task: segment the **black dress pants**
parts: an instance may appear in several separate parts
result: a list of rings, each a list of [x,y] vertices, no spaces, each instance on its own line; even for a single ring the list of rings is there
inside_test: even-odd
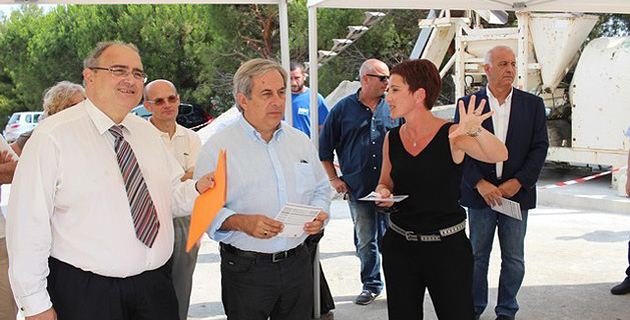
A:
[[[102,276],[82,270],[71,265],[51,257],[49,261],[48,291],[59,320],[178,320],[178,306],[171,278],[171,269],[169,263],[157,269],[144,272],[138,275],[125,278],[115,278]]]
[[[386,281],[388,312],[389,319],[395,320],[402,319],[423,319],[423,306],[425,289],[428,289],[439,320],[474,320],[474,312],[472,290],[473,262],[472,248],[469,240],[463,231],[444,238],[438,242],[407,241],[404,237],[388,228],[383,240],[383,267]]]
[[[300,246],[296,254],[278,262],[260,258],[244,257],[221,249],[222,302],[227,316],[229,320],[288,320],[310,320],[313,307],[313,280],[310,259],[306,246]]]

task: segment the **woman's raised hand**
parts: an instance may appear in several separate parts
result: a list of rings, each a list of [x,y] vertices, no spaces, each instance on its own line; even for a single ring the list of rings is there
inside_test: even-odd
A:
[[[463,135],[468,135],[474,137],[479,134],[483,121],[492,116],[494,111],[482,114],[486,102],[485,98],[480,102],[479,106],[475,108],[476,100],[476,96],[472,95],[467,108],[464,106],[464,102],[460,100],[458,105],[460,118],[459,124],[456,130],[449,135],[449,138],[452,138]]]

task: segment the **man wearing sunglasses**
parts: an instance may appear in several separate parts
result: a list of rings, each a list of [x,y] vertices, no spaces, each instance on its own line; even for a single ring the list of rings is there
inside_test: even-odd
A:
[[[382,159],[382,148],[386,132],[398,124],[398,120],[391,120],[389,106],[385,101],[384,96],[389,84],[389,70],[386,64],[376,59],[371,59],[364,62],[360,69],[361,88],[356,92],[342,99],[331,109],[322,129],[320,139],[319,155],[333,188],[340,193],[350,193],[349,205],[355,228],[355,245],[361,264],[361,280],[363,284],[362,291],[355,300],[355,304],[368,305],[381,293],[383,286],[380,271],[380,247],[382,238],[388,225],[388,215],[372,202],[359,201],[358,199],[365,196],[376,188],[380,175]],[[333,151],[336,151],[341,169],[342,176],[338,176],[333,163]]]
[[[157,129],[162,140],[173,155],[185,173],[181,180],[185,181],[191,179],[193,175],[195,162],[201,147],[201,140],[197,133],[176,123],[176,118],[178,114],[180,99],[175,87],[170,81],[161,79],[153,81],[146,85],[144,92],[144,105],[152,114],[148,121]],[[179,305],[180,319],[186,319],[187,317],[192,286],[192,278],[198,254],[199,246],[195,245],[188,254],[185,250],[190,222],[190,211],[187,215],[173,218],[174,234],[174,246],[172,258],[172,279]]]
[[[7,225],[7,244],[9,255],[11,285],[17,301],[27,320],[74,320],[146,319],[159,320],[179,319],[177,300],[172,284],[169,260],[173,249],[172,215],[191,211],[195,198],[213,184],[210,174],[195,180],[179,181],[184,173],[150,124],[129,112],[140,101],[146,77],[138,50],[134,45],[120,42],[99,43],[85,60],[83,73],[87,99],[75,106],[47,119],[40,124],[25,147],[13,181]]]

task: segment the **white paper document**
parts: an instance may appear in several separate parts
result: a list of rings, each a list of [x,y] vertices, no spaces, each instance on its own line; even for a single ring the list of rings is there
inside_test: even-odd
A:
[[[505,198],[501,197],[502,205],[498,205],[492,206],[493,210],[503,214],[522,221],[522,214],[519,203]]]
[[[274,219],[284,224],[283,231],[276,236],[282,237],[300,237],[304,232],[303,228],[305,223],[315,220],[315,218],[323,209],[321,208],[305,205],[290,203],[286,203],[285,205]]]
[[[409,195],[398,195],[394,196],[391,198],[386,198],[382,197],[379,193],[373,192],[362,198],[357,199],[359,200],[366,201],[370,201],[391,202],[399,202],[409,197],[407,196]]]

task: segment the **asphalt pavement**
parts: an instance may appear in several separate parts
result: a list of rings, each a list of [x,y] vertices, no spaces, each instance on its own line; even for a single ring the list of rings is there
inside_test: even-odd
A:
[[[630,236],[630,199],[616,195],[616,190],[610,188],[610,177],[604,177],[581,184],[541,191],[539,202],[544,203],[530,212],[526,240],[526,274],[523,285],[518,297],[521,308],[516,318],[520,320],[630,320],[630,295],[616,296],[610,294],[609,288],[624,279],[627,262],[628,240]],[[361,290],[359,271],[360,264],[355,252],[352,237],[352,225],[347,204],[341,200],[334,200],[331,208],[332,218],[320,243],[321,261],[337,307],[321,319],[359,319],[363,320],[386,319],[386,291],[369,306],[360,306],[353,303],[353,299]],[[194,285],[189,314],[189,320],[226,319],[221,303],[220,288],[219,256],[216,243],[204,237],[194,277]],[[489,272],[489,306],[482,316],[482,320],[496,319],[493,310],[495,305],[500,264],[499,241],[495,241]],[[568,171],[545,169],[539,186],[560,182],[591,174],[583,170]],[[424,302],[426,320],[437,319],[428,292]],[[618,212],[611,212],[608,202],[614,202]],[[591,204],[584,209],[584,199]]]
[[[518,297],[521,308],[516,319],[524,320],[630,320],[630,295],[616,296],[610,294],[609,289],[625,277],[624,271],[628,265],[627,257],[628,243],[630,236],[630,199],[618,196],[616,190],[611,188],[611,177],[607,176],[584,183],[539,192],[539,205],[537,209],[530,211],[526,241],[526,274],[523,285]],[[387,319],[386,302],[387,296],[386,291],[369,306],[359,306],[352,302],[361,289],[359,270],[360,264],[355,252],[352,237],[353,229],[347,204],[341,200],[334,200],[331,210],[331,220],[320,244],[321,262],[335,300],[336,308],[321,319],[358,320]],[[218,244],[204,236],[195,273],[188,320],[205,320],[226,319],[221,302]],[[493,311],[496,299],[500,260],[499,241],[495,241],[489,272],[489,307],[482,316],[482,320],[496,319]],[[538,185],[541,186],[589,175],[585,170],[561,170],[545,169]],[[437,319],[428,292],[424,300],[425,319],[432,320]],[[6,196],[7,186],[3,186],[3,192]],[[6,204],[8,196],[1,201]]]

